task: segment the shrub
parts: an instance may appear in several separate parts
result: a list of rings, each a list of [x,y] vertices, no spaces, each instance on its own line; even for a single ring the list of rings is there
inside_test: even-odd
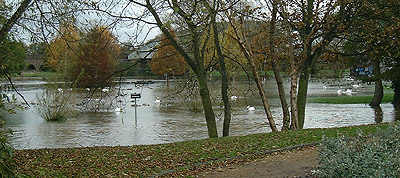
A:
[[[0,177],[14,177],[15,162],[12,157],[13,155],[13,150],[12,146],[8,143],[7,135],[7,131],[1,130],[0,131]],[[2,123],[0,123],[0,128],[2,127]]]
[[[71,93],[64,91],[60,91],[52,89],[47,89],[41,96],[37,96],[38,104],[38,111],[42,118],[48,121],[56,121],[65,119],[65,118],[73,116],[75,114],[75,110],[73,106],[74,106],[72,98],[73,98]]]
[[[387,129],[378,131],[375,135],[366,136],[361,133],[358,137],[348,138],[344,137],[340,137],[336,139],[324,139],[320,147],[320,161],[318,169],[314,172],[316,176],[321,177],[400,177],[400,171],[400,128],[400,124],[395,124]]]

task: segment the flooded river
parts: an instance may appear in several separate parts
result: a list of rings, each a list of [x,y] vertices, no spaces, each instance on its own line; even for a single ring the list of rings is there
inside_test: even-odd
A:
[[[198,139],[207,138],[207,130],[204,115],[200,112],[193,112],[183,107],[166,107],[155,102],[158,96],[163,103],[172,94],[164,94],[165,82],[158,82],[142,87],[133,87],[134,80],[128,80],[119,87],[127,95],[123,95],[124,104],[117,105],[123,112],[116,112],[112,109],[99,112],[82,112],[75,116],[62,121],[54,122],[49,122],[42,119],[35,105],[25,110],[12,114],[3,113],[6,123],[5,127],[10,129],[14,132],[10,139],[13,146],[17,149],[79,147],[96,146],[121,146],[145,144],[156,144]],[[375,110],[364,104],[345,104],[347,105],[309,103],[307,106],[305,128],[321,128],[368,124],[379,122],[390,122],[394,120],[394,112],[391,104],[382,104],[382,115],[376,117]],[[257,93],[244,99],[245,104],[233,104],[234,109],[231,127],[231,135],[245,135],[255,133],[264,133],[270,131],[264,112],[257,98]],[[39,81],[19,82],[21,92],[30,103],[36,103],[37,96],[43,93],[45,82]],[[316,82],[310,84],[310,96],[334,96],[338,87],[332,86],[323,88],[321,83]],[[281,111],[274,87],[266,88],[272,98],[272,111],[277,123],[280,128],[282,121]],[[137,107],[137,116],[135,120],[135,110],[130,98],[130,93],[141,93],[141,98],[136,102],[142,106]],[[221,111],[216,109],[218,129],[221,136],[223,121]],[[372,93],[374,89],[370,86],[362,90],[358,94],[363,95]],[[247,111],[245,105],[255,105],[256,110],[251,112]],[[215,85],[215,89],[210,89],[215,93],[219,92],[218,85]],[[235,85],[247,88],[246,82]],[[245,96],[237,96],[241,99]],[[266,86],[276,86],[272,84]]]

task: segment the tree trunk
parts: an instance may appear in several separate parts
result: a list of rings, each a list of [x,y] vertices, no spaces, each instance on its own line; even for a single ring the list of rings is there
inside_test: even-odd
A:
[[[259,93],[261,97],[266,115],[269,122],[270,127],[273,132],[277,132],[278,131],[275,124],[270,107],[267,97],[266,97],[264,89],[259,76],[257,72],[256,66],[254,62],[254,61],[249,58],[247,58],[250,64],[254,79],[257,85]]]
[[[211,103],[209,91],[207,81],[207,75],[204,73],[200,74],[197,74],[197,78],[199,82],[200,95],[203,107],[207,125],[208,130],[208,134],[210,138],[214,138],[218,137],[217,129],[216,125],[215,116],[214,112],[212,108],[212,103]]]
[[[288,130],[289,128],[290,117],[289,114],[288,104],[286,100],[285,92],[279,67],[275,54],[275,44],[274,46],[275,40],[275,32],[276,26],[275,28],[276,23],[277,9],[277,5],[275,1],[272,1],[272,6],[273,6],[271,19],[270,24],[270,39],[269,43],[270,51],[270,56],[272,56],[272,66],[275,78],[275,79],[277,83],[278,92],[280,99],[283,115],[283,124],[281,130]]]
[[[379,105],[371,108],[375,109],[374,110],[375,121],[377,124],[382,122],[383,118],[383,114],[382,109]]]
[[[393,101],[392,103],[394,107],[396,110],[400,110],[400,80],[394,80],[393,79],[392,84],[394,90],[394,94]]]
[[[167,88],[169,88],[169,76],[167,72],[165,75]]]
[[[375,88],[374,95],[370,104],[369,105],[373,107],[378,106],[381,104],[383,97],[384,93],[383,90],[383,86],[382,81],[381,79],[377,79],[375,82]]]
[[[382,81],[380,78],[381,74],[380,67],[380,61],[376,59],[374,59],[373,62],[373,71],[375,82],[375,89],[373,98],[369,105],[373,107],[379,106],[381,104],[383,97],[383,88]]]
[[[292,75],[290,76],[291,80],[290,100],[291,106],[291,122],[290,126],[291,130],[295,130],[298,129],[299,125],[298,123],[298,119],[297,94],[297,79],[298,79],[297,75],[297,71],[293,71]]]
[[[310,74],[309,69],[306,68],[301,72],[299,80],[298,93],[297,101],[298,109],[298,129],[302,129],[304,125],[305,115],[305,111],[307,99],[308,85]]]
[[[222,63],[220,60],[222,78],[221,91],[223,101],[224,105],[224,114],[223,133],[223,137],[229,136],[230,125],[231,117],[231,107],[228,95],[229,86],[226,69],[225,68],[225,64],[222,58]],[[222,66],[224,66],[223,68],[222,70]]]
[[[290,117],[289,114],[288,104],[286,100],[286,97],[284,88],[281,75],[280,76],[280,71],[278,67],[276,65],[274,61],[272,65],[272,66],[276,82],[277,82],[278,93],[280,98],[281,105],[283,113],[283,123],[281,131],[282,130],[288,130],[289,128]]]
[[[6,23],[2,24],[2,26],[0,30],[0,44],[5,40],[8,34],[8,33],[14,25],[21,17],[28,8],[32,0],[23,0],[18,8],[11,17],[11,18],[6,21]]]
[[[298,111],[297,100],[298,76],[298,69],[294,56],[293,51],[293,47],[291,44],[289,47],[289,52],[290,70],[290,74],[291,86],[290,90],[291,118],[291,122],[290,126],[291,130],[295,130],[298,129],[299,126],[298,121]]]
[[[229,81],[228,77],[225,63],[224,58],[221,47],[219,41],[219,37],[217,28],[216,23],[216,13],[217,12],[213,11],[212,21],[212,25],[214,32],[214,43],[217,51],[220,67],[220,71],[222,76],[221,87],[221,93],[224,105],[224,114],[223,133],[223,137],[229,136],[230,125],[231,117],[231,106],[228,95],[229,85]]]

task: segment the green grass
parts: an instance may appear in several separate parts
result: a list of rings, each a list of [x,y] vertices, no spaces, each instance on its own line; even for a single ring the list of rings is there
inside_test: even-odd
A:
[[[309,103],[317,103],[336,104],[366,104],[370,103],[373,97],[374,96],[337,96],[333,97],[310,97],[308,100]],[[382,103],[388,103],[392,102],[394,93],[387,93],[389,94],[384,94],[384,96],[382,100]]]
[[[21,77],[40,77],[46,80],[46,79],[50,79],[62,77],[62,74],[54,72],[26,72],[22,73]]]
[[[19,175],[30,176],[40,175],[46,177],[70,177],[74,176],[79,177],[94,177],[117,176],[146,177],[163,173],[168,172],[168,170],[178,170],[167,175],[170,176],[187,176],[192,175],[204,169],[214,168],[228,163],[253,160],[266,156],[265,151],[275,149],[283,148],[295,145],[302,144],[312,143],[321,141],[323,137],[336,137],[340,135],[349,136],[355,136],[361,131],[366,134],[374,133],[380,128],[386,128],[391,124],[387,124],[370,125],[339,128],[311,129],[273,133],[257,134],[245,136],[240,136],[212,139],[207,139],[166,144],[154,145],[142,145],[126,147],[102,147],[80,148],[54,149],[26,150],[19,150],[15,152],[15,159],[17,162],[17,172]]]

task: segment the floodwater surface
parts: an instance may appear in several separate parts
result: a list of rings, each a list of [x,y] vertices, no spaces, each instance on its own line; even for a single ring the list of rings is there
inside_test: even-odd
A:
[[[127,94],[123,99],[128,102],[115,106],[121,108],[123,112],[116,112],[112,109],[99,112],[82,112],[75,116],[62,121],[52,122],[43,120],[34,105],[23,111],[19,111],[15,114],[2,113],[6,121],[5,127],[13,130],[10,140],[11,144],[17,149],[61,148],[70,147],[105,146],[122,146],[148,144],[158,144],[207,138],[207,129],[204,116],[201,112],[193,112],[183,107],[166,107],[155,102],[157,97],[161,97],[161,103],[167,99],[160,96],[167,96],[161,88],[165,85],[162,81],[143,87],[134,87],[130,80],[119,87]],[[382,113],[376,114],[375,110],[364,104],[348,104],[344,105],[307,103],[305,128],[324,128],[368,124],[393,121],[395,113],[391,104],[382,104]],[[234,110],[231,125],[231,135],[246,135],[256,133],[265,133],[270,131],[262,106],[257,105],[259,99],[254,96],[250,99],[246,99],[246,104],[255,104],[256,110],[251,112],[247,111],[245,106],[233,103]],[[22,87],[21,92],[30,103],[36,103],[37,96],[44,92],[43,82],[39,81],[36,86]],[[323,89],[321,83],[310,83],[310,95],[325,96],[335,95],[337,88],[333,87]],[[281,128],[282,122],[281,108],[275,92],[271,91],[272,101],[272,112],[275,117],[277,126]],[[130,93],[141,93],[141,98],[136,102],[142,106],[137,107],[137,116],[135,120],[135,110],[130,98]],[[222,129],[223,117],[220,110],[216,109],[218,131],[222,136]],[[372,86],[363,90],[359,90],[361,94],[371,92]],[[267,88],[267,90],[275,90],[272,88]],[[239,99],[245,97],[239,95]],[[239,85],[248,86],[244,83]]]

